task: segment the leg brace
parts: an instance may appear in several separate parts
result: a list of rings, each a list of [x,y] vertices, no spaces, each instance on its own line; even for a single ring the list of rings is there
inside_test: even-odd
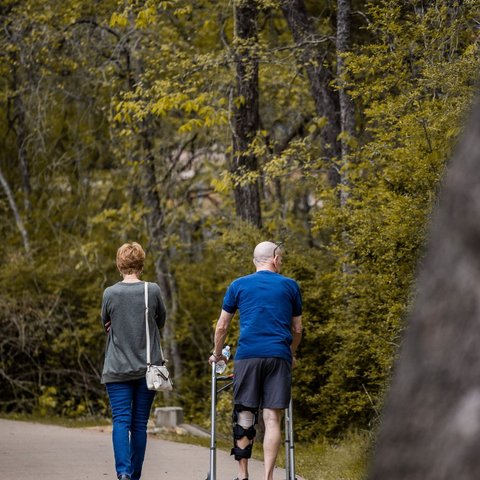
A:
[[[233,432],[234,446],[231,451],[231,455],[234,455],[237,461],[244,458],[248,459],[251,458],[253,444],[256,433],[254,426],[257,422],[258,414],[258,409],[251,408],[240,405],[235,405],[232,417],[233,421]],[[238,440],[243,438],[245,437],[249,440],[249,444],[245,448],[240,448],[237,443]]]

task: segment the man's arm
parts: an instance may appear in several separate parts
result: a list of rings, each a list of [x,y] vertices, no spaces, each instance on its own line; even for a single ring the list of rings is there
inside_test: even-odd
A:
[[[303,331],[302,322],[302,316],[292,317],[292,322],[291,326],[292,338],[291,348],[292,356],[295,357],[295,354],[298,347],[302,338],[302,329]]]
[[[222,309],[219,319],[217,323],[215,331],[214,344],[214,351],[209,360],[210,365],[214,361],[216,362],[222,359],[226,361],[227,359],[222,356],[222,351],[227,334],[229,326],[234,314],[229,313]]]

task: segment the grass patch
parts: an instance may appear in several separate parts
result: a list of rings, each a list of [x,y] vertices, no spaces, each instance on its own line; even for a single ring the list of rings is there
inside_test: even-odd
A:
[[[103,417],[83,417],[73,418],[58,416],[46,416],[31,414],[15,413],[13,414],[0,414],[0,418],[11,420],[45,424],[48,425],[53,425],[62,426],[70,428],[86,428],[90,427],[111,425],[111,421]]]
[[[370,440],[367,434],[350,434],[340,441],[333,443],[329,442],[324,439],[318,440],[308,445],[299,443],[296,444],[296,471],[307,480],[361,480],[365,478],[368,452]]]
[[[365,433],[351,433],[344,438],[336,442],[330,442],[323,438],[307,444],[295,442],[296,473],[306,480],[361,480],[365,478],[367,459],[370,441],[369,435]],[[172,433],[157,434],[162,439],[184,443],[193,444],[209,448],[210,440],[206,438],[193,437],[189,435],[179,435]],[[217,441],[217,448],[229,452],[231,447],[231,441],[219,437]],[[261,445],[257,442],[254,448],[253,457],[259,460],[264,459]],[[282,444],[277,461],[279,467],[285,468],[285,450]]]

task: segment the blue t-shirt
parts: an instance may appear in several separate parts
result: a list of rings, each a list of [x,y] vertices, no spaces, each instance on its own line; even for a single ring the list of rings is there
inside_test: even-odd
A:
[[[251,358],[282,358],[290,362],[292,358],[290,347],[292,340],[291,328],[292,322],[292,317],[300,316],[302,312],[301,296],[299,286],[294,280],[268,270],[261,270],[253,274],[238,278],[229,286],[225,295],[222,309],[233,315],[238,308],[240,315],[240,334],[235,356],[236,360]]]

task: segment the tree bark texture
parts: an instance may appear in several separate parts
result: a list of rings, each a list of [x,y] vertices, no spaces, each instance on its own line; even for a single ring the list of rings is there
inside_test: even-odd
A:
[[[337,58],[337,76],[339,87],[340,121],[342,137],[340,142],[341,150],[340,175],[340,181],[343,186],[348,187],[348,164],[350,160],[349,156],[351,151],[349,140],[355,136],[355,115],[353,102],[346,90],[344,85],[345,63],[343,56],[350,48],[351,26],[350,16],[351,14],[351,0],[337,0],[337,34],[336,38]],[[340,195],[340,200],[342,207],[346,203],[348,196],[348,188],[343,188]]]
[[[369,480],[472,480],[480,478],[480,189],[480,102],[477,101],[468,126],[458,144],[441,192],[438,207],[433,219],[427,251],[418,280],[418,295],[410,317],[402,349],[385,406],[376,448],[369,476]]]
[[[237,216],[242,219],[260,228],[262,223],[258,175],[258,160],[251,148],[251,143],[255,138],[259,129],[259,99],[258,76],[257,29],[257,8],[255,0],[244,0],[235,4],[235,40],[234,51],[236,70],[236,99],[233,111],[233,161],[231,169],[234,181],[234,196]]]
[[[324,65],[326,54],[316,42],[320,38],[315,28],[313,20],[308,13],[305,5],[304,0],[286,0],[280,5],[300,54],[298,59],[299,63],[305,67],[310,84],[310,88],[315,105],[317,117],[326,117],[328,124],[322,129],[322,140],[325,156],[332,161],[338,159],[340,152],[337,138],[340,131],[340,120],[338,116],[336,95],[330,85],[332,77]],[[330,174],[331,183],[337,184],[339,180],[338,173],[338,168],[332,168]]]

